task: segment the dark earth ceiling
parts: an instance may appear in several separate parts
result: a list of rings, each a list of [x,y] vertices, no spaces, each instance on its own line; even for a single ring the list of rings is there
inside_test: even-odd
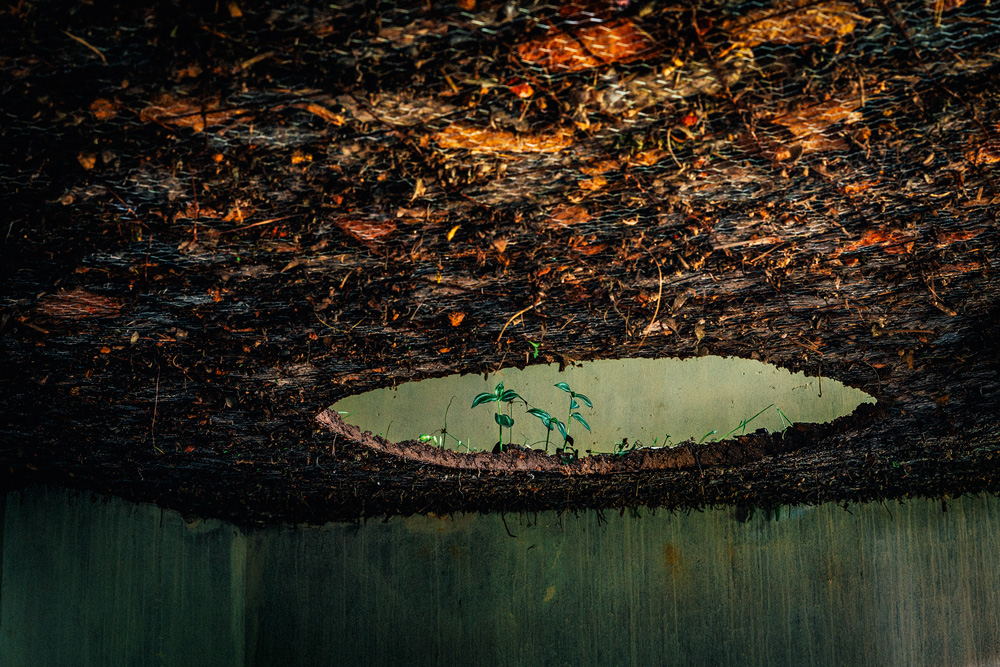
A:
[[[80,2],[6,3],[0,13],[0,236],[2,243],[0,422],[0,479],[7,489],[40,482],[115,494],[243,524],[338,520],[399,513],[734,505],[747,506],[999,491],[997,218],[1000,190],[1000,5],[981,0],[708,2],[481,2],[253,4],[238,2],[127,4]],[[364,442],[334,422],[337,437],[315,418],[341,396],[412,379],[529,363],[705,354],[748,357],[844,382],[879,398],[877,406],[829,425],[620,459],[601,472],[580,475],[582,463],[531,472],[508,452],[464,470],[400,456],[391,443]]]

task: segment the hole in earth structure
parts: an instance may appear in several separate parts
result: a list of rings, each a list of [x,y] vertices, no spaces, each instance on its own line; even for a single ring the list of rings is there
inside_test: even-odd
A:
[[[349,423],[397,442],[417,439],[458,451],[492,451],[498,441],[552,451],[563,445],[565,428],[579,453],[611,453],[631,448],[672,446],[687,441],[710,442],[760,430],[781,431],[792,423],[824,423],[852,413],[860,404],[876,402],[870,395],[828,378],[808,377],[754,360],[708,356],[690,359],[626,359],[583,362],[560,371],[557,364],[506,369],[485,375],[469,374],[417,381],[347,397],[332,406]]]

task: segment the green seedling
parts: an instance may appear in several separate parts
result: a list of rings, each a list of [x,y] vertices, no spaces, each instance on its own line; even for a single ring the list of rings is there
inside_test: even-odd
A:
[[[712,430],[707,433],[699,440],[697,444],[702,444],[708,437],[717,433],[717,430]]]
[[[728,433],[722,438],[724,440],[730,436],[738,430],[741,430],[741,435],[745,435],[746,426],[755,419],[772,407],[776,409],[780,416],[783,431],[792,425],[792,423],[782,411],[776,405],[772,403],[748,419],[741,420],[741,423]]]
[[[783,429],[784,430],[792,426],[792,423],[782,411],[776,406],[775,406],[783,422],[781,423],[786,424]]]
[[[455,450],[459,452],[463,446],[468,452],[474,452],[478,450],[449,434],[435,435],[427,434],[423,434],[418,437],[421,442],[432,442],[438,447],[443,448],[446,443],[446,436],[451,438],[456,441],[457,444]]]
[[[549,438],[552,430],[557,428],[565,440],[567,434],[566,425],[545,411],[537,408],[532,408],[527,411],[527,413],[538,418],[546,428],[545,452],[548,453]]]
[[[621,456],[627,453],[637,450],[639,446],[638,442],[629,443],[627,438],[622,438],[621,442],[614,443],[614,454]],[[654,447],[657,440],[654,437]]]
[[[516,400],[524,400],[517,393],[512,390],[504,390],[504,385],[502,380],[496,387],[493,393],[485,392],[478,394],[473,400],[471,407],[474,408],[480,404],[489,403],[497,403],[497,409],[494,415],[494,421],[498,424],[499,430],[499,437],[500,451],[503,451],[503,445],[502,434],[505,427],[509,429],[514,425],[514,421],[511,415],[504,415],[502,412],[502,403],[510,403]]]
[[[433,441],[436,445],[443,448],[447,442],[447,438],[450,438],[456,442],[458,447],[464,446],[463,442],[448,432],[447,421],[447,416],[454,398],[453,396],[445,410],[443,427],[438,431],[439,435],[422,434],[419,438],[422,442],[429,442]]]
[[[665,435],[662,447],[673,447],[669,443],[670,438],[671,438],[670,434],[665,434]],[[652,447],[658,447],[658,437],[654,437]]]
[[[589,408],[594,408],[591,401],[587,396],[572,391],[569,385],[562,381],[554,386],[570,394],[570,399],[568,416],[564,427],[560,431],[564,438],[564,442],[569,442],[570,439],[568,431],[572,420],[578,420],[588,431],[592,431],[589,425],[579,412],[574,411],[581,406],[577,399]]]
[[[539,354],[539,350],[542,344],[532,341],[527,341],[532,347],[532,358],[537,358]]]

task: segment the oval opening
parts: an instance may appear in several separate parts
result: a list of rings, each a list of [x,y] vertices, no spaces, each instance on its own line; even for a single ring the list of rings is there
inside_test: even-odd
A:
[[[348,423],[395,441],[419,439],[448,449],[473,452],[494,450],[501,437],[505,449],[511,444],[545,450],[551,453],[563,446],[562,423],[579,454],[620,452],[639,447],[670,447],[685,441],[710,442],[764,429],[775,433],[794,423],[824,423],[852,413],[860,404],[876,402],[870,395],[828,378],[809,377],[754,360],[708,356],[690,359],[626,359],[585,362],[560,370],[557,364],[505,369],[488,375],[468,374],[418,381],[347,397],[331,406]]]

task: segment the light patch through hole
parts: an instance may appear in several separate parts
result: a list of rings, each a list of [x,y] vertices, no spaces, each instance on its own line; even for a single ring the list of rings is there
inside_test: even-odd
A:
[[[503,441],[544,449],[547,427],[525,410],[537,407],[566,424],[579,452],[613,453],[626,438],[629,446],[671,446],[688,440],[711,442],[764,428],[771,432],[780,431],[790,423],[824,423],[852,413],[860,404],[876,402],[870,395],[828,378],[809,377],[754,360],[708,356],[691,359],[628,359],[585,362],[560,371],[557,364],[504,369],[485,378],[480,374],[457,375],[408,383],[344,398],[332,407],[349,423],[395,441],[418,439],[462,451],[492,451],[501,431],[494,419],[498,403],[485,403],[471,409],[473,398],[483,392],[492,393],[499,382],[525,399],[501,404],[503,413],[514,418],[513,428],[503,428]],[[592,428],[589,433],[578,420],[568,420],[571,395],[554,386],[564,382],[575,392],[591,399],[593,409],[582,403],[575,409]],[[549,452],[563,444],[558,429],[549,434]]]

